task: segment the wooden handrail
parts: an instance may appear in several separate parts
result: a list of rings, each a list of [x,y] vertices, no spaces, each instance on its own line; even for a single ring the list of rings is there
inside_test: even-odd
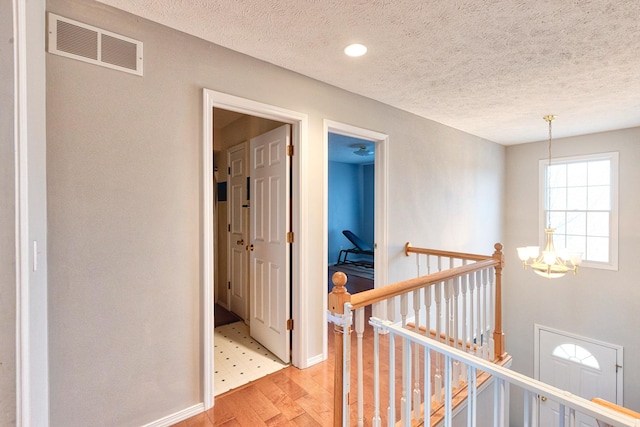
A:
[[[357,293],[351,296],[351,300],[352,308],[355,309],[363,307],[397,296],[451,279],[457,278],[474,271],[477,271],[497,265],[497,261],[490,257],[489,258],[478,262],[457,267],[415,278],[399,282],[394,284]]]
[[[477,254],[463,253],[431,249],[413,247],[409,241],[405,245],[405,255],[408,256],[412,253],[419,254],[438,256],[442,257],[463,259],[475,261],[481,261],[493,258],[490,256]]]
[[[624,407],[600,398],[592,398],[591,401],[612,410],[636,419],[640,420],[640,413]]]

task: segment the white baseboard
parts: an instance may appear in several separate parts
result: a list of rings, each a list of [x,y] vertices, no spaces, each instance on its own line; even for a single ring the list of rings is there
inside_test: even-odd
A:
[[[317,355],[307,359],[307,362],[306,367],[310,367],[316,364],[323,362],[325,359],[323,354],[319,354]]]
[[[199,403],[190,407],[169,415],[157,420],[147,424],[141,427],[168,427],[179,422],[201,413],[204,411],[204,403]]]

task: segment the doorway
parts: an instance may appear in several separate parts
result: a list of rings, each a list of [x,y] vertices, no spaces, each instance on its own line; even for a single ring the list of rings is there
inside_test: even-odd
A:
[[[374,288],[375,253],[374,249],[375,199],[375,141],[329,132],[328,137],[328,237],[329,281],[328,292],[332,287],[331,278],[334,272],[339,271],[343,272],[348,276],[347,289],[351,294]]]
[[[215,251],[216,266],[214,281],[217,290],[215,310],[214,361],[214,376],[216,395],[288,366],[290,359],[290,333],[287,327],[290,316],[290,276],[287,235],[290,228],[289,213],[290,162],[287,150],[291,140],[291,126],[281,122],[215,108],[213,112],[214,171],[219,170],[215,179],[217,187],[214,214],[214,228],[217,232]]]
[[[214,107],[213,112],[214,183],[216,187],[214,202],[214,265],[215,303],[248,323],[250,315],[250,286],[251,273],[249,261],[250,246],[255,243],[250,236],[251,228],[250,215],[255,212],[255,206],[252,206],[251,199],[257,193],[251,184],[252,173],[250,144],[259,136],[286,125],[284,123]]]
[[[366,152],[373,151],[373,162],[375,166],[372,171],[373,175],[373,236],[371,244],[374,253],[373,284],[375,288],[385,286],[388,282],[387,266],[388,262],[388,234],[387,230],[388,194],[388,153],[389,136],[379,132],[343,123],[324,119],[324,135],[325,149],[324,170],[326,179],[325,188],[329,189],[330,134],[337,135],[341,137],[354,138],[353,142],[348,143],[342,148],[351,154],[365,145]],[[337,263],[337,258],[329,259],[329,222],[328,201],[329,197],[328,190],[325,194],[324,232],[325,238],[324,256],[325,276],[324,282],[331,286],[331,276],[329,272],[329,265]],[[386,318],[386,304],[374,304],[372,315],[382,318]],[[325,334],[324,340],[325,356],[327,347],[327,338]],[[358,144],[358,147],[350,147],[351,144]],[[338,244],[338,254],[341,252]]]
[[[213,310],[215,299],[220,300],[220,288],[214,288],[214,278],[223,263],[219,260],[214,239],[214,179],[214,156],[213,144],[214,138],[213,113],[216,108],[230,111],[257,118],[275,121],[290,125],[290,142],[296,155],[290,158],[292,180],[290,190],[291,201],[290,218],[291,233],[296,236],[295,244],[290,246],[290,257],[296,261],[290,263],[290,273],[293,283],[301,284],[291,288],[291,301],[290,308],[295,327],[291,333],[290,357],[293,365],[303,368],[312,363],[307,354],[306,342],[307,328],[313,327],[307,320],[305,310],[301,309],[305,301],[307,277],[302,278],[301,267],[307,263],[307,252],[303,250],[307,229],[301,225],[300,217],[307,214],[305,205],[301,201],[301,187],[306,186],[308,178],[300,164],[305,161],[303,154],[307,139],[308,120],[307,115],[246,99],[210,90],[203,89],[202,198],[202,239],[203,253],[202,268],[203,300],[202,312],[203,336],[202,340],[203,374],[203,391],[205,410],[213,406],[214,386],[213,376],[214,372],[213,343],[214,315]],[[220,233],[215,233],[216,238],[220,238]],[[219,167],[218,174],[222,172]]]

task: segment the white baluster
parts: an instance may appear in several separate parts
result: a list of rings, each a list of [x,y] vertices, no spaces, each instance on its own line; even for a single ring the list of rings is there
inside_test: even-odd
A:
[[[505,427],[505,393],[505,383],[504,379],[496,378],[494,376],[494,427]]]
[[[489,316],[490,316],[489,309],[490,308],[488,290],[488,269],[485,269],[481,271],[482,279],[483,277],[482,284],[483,306],[483,321],[482,325],[483,327],[482,331],[483,337],[483,350],[482,355],[485,360],[489,360],[489,331],[491,322]]]
[[[424,420],[430,420],[431,412],[431,395],[432,391],[430,377],[431,379],[431,353],[428,347],[425,346],[424,349],[424,394],[425,398],[424,405]],[[425,425],[429,426],[430,422],[426,422]]]
[[[387,418],[389,427],[394,427],[396,422],[395,415],[395,347],[395,335],[392,331],[389,334],[389,401],[388,414]]]
[[[468,386],[467,419],[467,427],[476,427],[477,409],[477,372],[476,368],[472,366],[468,366],[467,380]]]
[[[446,282],[445,289],[446,324],[445,339],[445,344],[455,347],[456,345],[455,341],[451,341],[455,336],[455,325],[454,286],[454,279],[451,279]],[[452,377],[452,379],[457,382],[458,373],[457,370],[457,364],[454,362],[449,373]],[[449,263],[453,263],[451,259]],[[455,382],[454,385],[458,385]]]
[[[524,391],[523,420],[523,424],[522,422],[523,427],[536,427],[531,424],[532,405],[531,407],[532,400],[531,402],[531,395],[532,395],[531,391],[525,389]]]
[[[435,339],[439,341],[441,340],[442,323],[442,289],[443,283],[441,282],[434,285],[435,287],[436,320],[436,329],[435,331],[436,335]],[[440,363],[441,359],[440,355],[436,355],[436,372],[434,376],[434,398],[437,403],[442,403],[442,377],[440,367]]]
[[[405,358],[402,358],[402,377],[401,398],[400,400],[402,409],[407,401],[407,394],[410,393],[410,388],[404,387],[411,376],[410,368],[410,364],[405,363]],[[401,323],[403,328],[407,326],[408,303],[408,294],[405,293],[400,296],[400,305]],[[402,353],[406,354],[408,350],[407,348],[408,344],[403,338],[402,343]],[[404,424],[405,411],[401,410],[400,415]]]
[[[414,358],[413,373],[414,377],[413,398],[413,403],[414,419],[420,419],[421,401],[420,383],[419,350],[419,344],[415,343],[413,352]],[[413,303],[415,323],[415,332],[420,334],[420,311],[421,305],[420,290],[413,291]]]
[[[402,327],[406,327],[407,323],[407,317],[409,309],[408,308],[408,293],[404,293],[400,295],[400,307],[401,323]]]
[[[569,423],[569,427],[576,427],[576,416],[575,409],[573,408],[569,408],[569,415],[568,419]]]
[[[445,395],[444,397],[445,401],[444,408],[445,406],[444,415],[444,427],[451,427],[453,415],[452,414],[452,386],[451,357],[447,355],[445,358],[445,365],[444,369],[445,379],[445,389],[444,391]]]
[[[483,338],[482,333],[482,304],[481,281],[481,275],[479,272],[475,272],[476,280],[475,279],[476,302],[476,316],[475,320],[476,326],[476,355],[479,357],[483,357],[482,354],[483,347],[482,342]]]
[[[468,315],[469,306],[468,301],[468,289],[469,275],[467,274],[460,278],[461,296],[461,309],[462,313],[461,318],[461,337],[462,341],[461,348],[462,351],[468,351],[467,346],[469,342]],[[461,364],[460,375],[461,381],[465,381],[465,368],[464,364]],[[466,266],[466,260],[464,264]]]
[[[387,320],[394,322],[396,321],[396,309],[395,298],[390,298],[386,300],[387,308]]]
[[[401,402],[401,420],[403,426],[411,426],[411,403],[410,399],[405,399],[403,395],[403,399]],[[412,359],[412,346],[410,342],[403,338],[403,366],[411,367]],[[403,390],[411,390],[411,376],[410,374],[403,378],[402,386]]]
[[[381,427],[380,404],[380,382],[379,347],[379,331],[378,327],[374,327],[373,371],[374,371],[374,412],[372,422],[372,427]]]
[[[451,302],[452,300],[451,296],[452,292],[452,281],[448,280],[444,285],[444,310],[445,308],[444,341],[446,345],[451,345],[450,340],[452,333],[452,317],[451,319],[452,306]]]
[[[466,351],[466,315],[467,317],[466,308],[466,274],[457,280],[456,287],[456,297],[457,301],[456,305],[457,311],[457,319],[458,323],[457,330],[458,334],[457,336],[458,340],[456,344],[462,351]],[[463,265],[467,264],[466,260],[464,260]]]
[[[350,391],[351,375],[351,336],[350,332],[353,313],[350,303],[345,303],[344,316],[350,320],[349,325],[343,327],[349,329],[349,331],[345,330],[343,333],[343,358],[342,362],[343,376],[342,405],[343,408],[342,413],[343,418],[342,423],[343,427],[349,427],[350,423],[350,409],[348,399]]]
[[[432,326],[431,315],[432,317],[432,301],[433,299],[432,294],[432,290],[433,286],[429,286],[424,289],[424,302],[426,309],[426,317],[425,322],[426,332],[426,336],[430,337]]]
[[[476,323],[476,315],[477,307],[475,295],[475,287],[476,275],[473,271],[469,276],[470,305],[469,316],[470,347],[469,352],[475,355],[476,351],[476,347],[475,344],[477,344],[476,329],[475,327]]]
[[[360,308],[356,310],[355,317],[355,327],[357,347],[357,406],[358,426],[361,427],[364,425],[364,400],[363,369],[363,335],[365,324],[365,317],[364,308]]]

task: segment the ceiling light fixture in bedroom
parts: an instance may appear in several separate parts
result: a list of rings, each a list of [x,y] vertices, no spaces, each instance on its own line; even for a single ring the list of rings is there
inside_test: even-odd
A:
[[[362,56],[367,53],[367,47],[361,44],[351,44],[344,48],[344,53],[348,56],[353,57],[357,57]]]
[[[548,162],[545,174],[546,207],[545,208],[547,215],[547,226],[545,229],[545,246],[541,254],[539,246],[530,246],[517,248],[518,256],[523,263],[523,268],[531,267],[534,272],[549,279],[562,277],[569,271],[573,271],[574,275],[577,273],[578,266],[582,261],[582,253],[573,252],[565,250],[556,251],[554,244],[554,228],[551,227],[551,193],[549,189],[549,168],[551,164],[552,121],[556,118],[554,115],[547,115],[542,118],[548,122],[549,131],[548,148]]]

